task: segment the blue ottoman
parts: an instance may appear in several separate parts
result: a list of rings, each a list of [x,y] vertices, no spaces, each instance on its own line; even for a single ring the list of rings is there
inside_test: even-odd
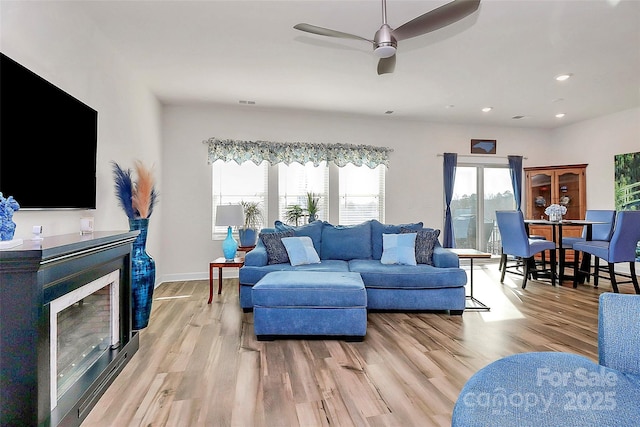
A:
[[[367,315],[367,298],[364,285],[359,273],[342,272],[284,271],[276,271],[266,275],[252,288],[252,299],[254,307],[254,331],[259,341],[272,340],[279,336],[339,336],[348,341],[362,341],[366,333]]]

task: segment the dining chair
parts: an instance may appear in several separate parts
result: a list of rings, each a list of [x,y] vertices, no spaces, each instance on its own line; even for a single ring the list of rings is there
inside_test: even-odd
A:
[[[591,226],[592,230],[590,240],[595,241],[610,241],[613,232],[616,210],[587,210],[585,216],[585,220],[592,221],[602,222],[602,224],[594,224]],[[585,242],[587,239],[587,226],[584,226],[581,237],[563,237],[559,251],[559,279],[562,283],[566,264],[565,262],[566,252],[570,250],[574,250],[574,259],[574,263],[579,263],[579,252],[574,249],[574,244],[580,242]]]
[[[536,273],[549,273],[551,280],[551,284],[555,287],[556,279],[556,247],[555,243],[544,239],[532,239],[528,237],[522,212],[518,210],[510,210],[508,211],[496,211],[496,219],[502,241],[501,270],[501,277],[500,282],[503,283],[505,274],[507,270],[506,264],[506,257],[510,255],[523,259],[523,279],[522,288],[525,289],[529,275]],[[534,258],[535,255],[549,249],[551,256],[551,265],[550,269],[544,268],[540,270],[536,269]]]
[[[618,284],[633,283],[636,294],[640,294],[640,288],[635,270],[636,254],[636,247],[639,240],[640,242],[640,211],[618,211],[616,215],[614,229],[610,241],[602,241],[598,240],[579,242],[573,244],[574,250],[581,251],[590,254],[596,258],[594,260],[595,268],[592,274],[594,278],[594,286],[598,287],[599,269],[598,267],[600,258],[606,261],[608,265],[609,278],[612,284],[613,292],[618,293]],[[629,262],[630,274],[620,273],[616,273],[614,269],[615,264],[625,262]],[[577,287],[578,273],[577,264],[574,263],[574,287]],[[616,276],[628,277],[630,280],[618,282]]]

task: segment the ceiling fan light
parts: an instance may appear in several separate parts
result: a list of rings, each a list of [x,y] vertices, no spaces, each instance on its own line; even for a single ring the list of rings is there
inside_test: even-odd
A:
[[[389,44],[381,44],[383,45],[378,45],[374,50],[374,54],[379,58],[388,58],[396,54],[396,49],[393,45]]]

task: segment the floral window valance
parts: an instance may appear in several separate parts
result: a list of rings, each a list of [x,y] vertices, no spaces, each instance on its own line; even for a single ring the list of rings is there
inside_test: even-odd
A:
[[[202,142],[208,145],[208,163],[211,164],[217,160],[234,161],[240,164],[247,161],[251,161],[257,165],[266,160],[271,164],[284,163],[288,165],[295,162],[303,164],[311,162],[317,167],[322,161],[332,162],[341,167],[351,163],[357,166],[365,165],[370,168],[374,168],[381,164],[388,166],[388,156],[392,149],[385,147],[378,147],[366,145],[338,144],[312,143],[304,143],[300,142],[286,143],[263,141],[253,141],[221,140],[214,137]]]

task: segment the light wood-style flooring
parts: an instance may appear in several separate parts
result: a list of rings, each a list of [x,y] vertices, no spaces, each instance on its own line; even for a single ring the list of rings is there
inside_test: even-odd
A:
[[[164,283],[156,289],[149,326],[140,332],[140,349],[86,418],[82,426],[450,426],[453,406],[466,380],[478,370],[498,358],[515,353],[534,351],[557,351],[577,353],[597,361],[597,320],[598,294],[611,291],[610,281],[601,280],[599,290],[590,285],[552,287],[546,282],[530,280],[525,290],[521,289],[521,277],[508,273],[504,285],[500,284],[497,261],[474,263],[474,296],[491,307],[489,312],[467,311],[461,316],[451,316],[445,313],[369,313],[367,334],[363,342],[352,343],[336,340],[280,340],[258,343],[253,332],[253,317],[239,308],[237,279],[224,279],[222,294],[208,304],[208,280]],[[632,285],[621,285],[621,293],[633,293]],[[462,259],[461,263],[468,271],[468,262]]]

